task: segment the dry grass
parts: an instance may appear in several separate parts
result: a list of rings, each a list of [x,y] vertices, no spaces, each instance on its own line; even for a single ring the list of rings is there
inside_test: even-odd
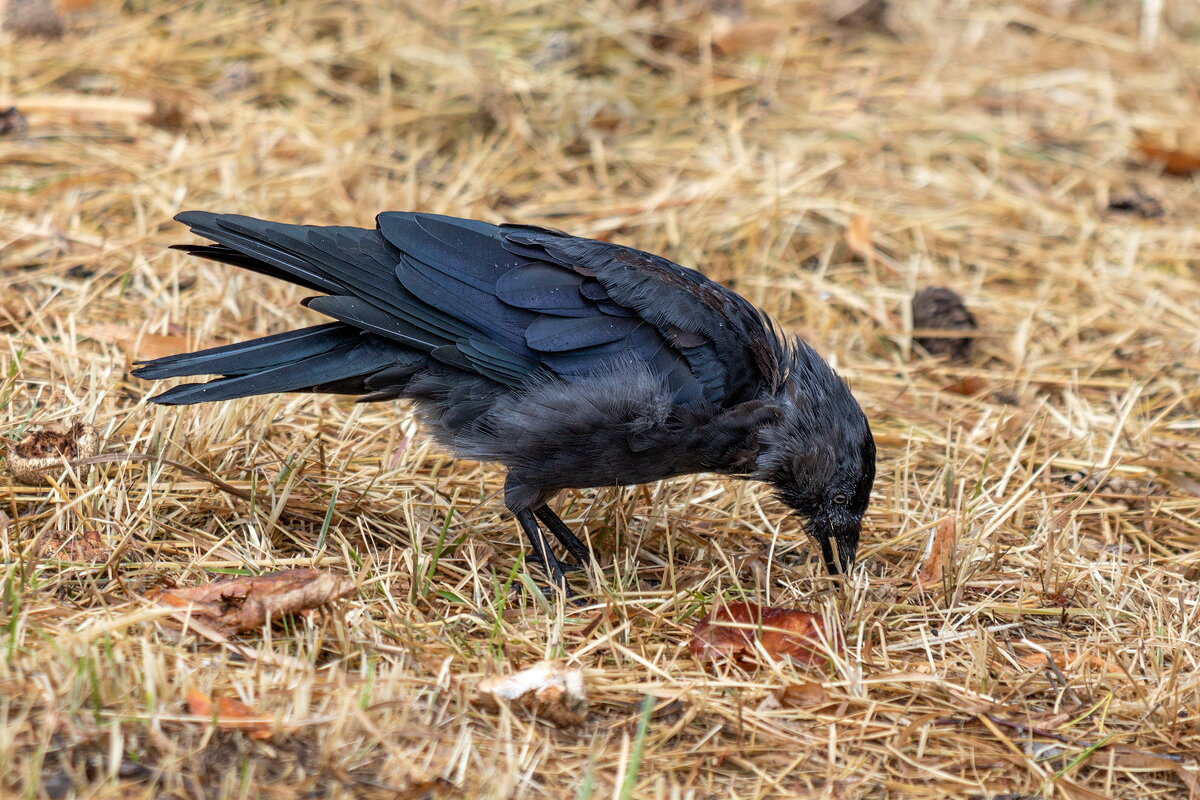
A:
[[[5,483],[0,691],[0,796],[109,798],[408,797],[772,798],[777,797],[1184,797],[1200,795],[1200,446],[1200,316],[1196,182],[1160,175],[1130,158],[1135,132],[1198,149],[1195,70],[1200,54],[1195,7],[1185,2],[905,2],[890,22],[897,35],[825,24],[810,1],[747,0],[748,13],[779,35],[732,56],[712,51],[713,16],[698,2],[491,0],[386,4],[299,0],[285,4],[132,2],[77,18],[62,41],[0,38],[0,91],[25,107],[29,132],[0,138],[0,434],[12,442],[32,423],[93,421],[108,452],[158,455],[253,494],[248,502],[169,464],[115,462],[42,488]],[[131,357],[279,331],[309,322],[300,290],[165,250],[189,236],[169,217],[186,208],[230,210],[286,220],[367,225],[380,209],[416,209],[552,225],[661,252],[731,284],[817,343],[852,381],[882,445],[862,568],[845,587],[821,575],[797,526],[756,487],[708,478],[564,496],[564,516],[598,544],[606,569],[580,585],[595,604],[566,610],[522,590],[521,539],[498,501],[501,473],[448,458],[421,438],[406,408],[291,395],[179,410],[146,405],[152,387],[127,376]],[[345,570],[362,588],[333,612],[221,645],[179,631],[139,599],[149,588],[297,564]],[[845,651],[824,671],[788,666],[714,674],[687,655],[688,629],[721,596],[818,609],[845,630]],[[551,655],[585,668],[593,709],[586,725],[563,729],[473,702],[475,682]],[[913,354],[907,301],[923,285],[954,285],[980,317],[986,333],[973,363],[956,367]],[[212,729],[183,706],[188,687],[236,697],[278,720],[282,732],[270,743]],[[33,540],[49,530],[98,531],[116,554],[102,566],[34,557]],[[961,533],[943,585],[913,585],[931,530],[949,514]],[[1137,187],[1163,204],[1165,215],[1151,220],[1106,211],[1108,199]],[[876,252],[864,261],[845,242],[854,217],[869,223]],[[828,701],[780,702],[781,688],[815,680]],[[940,388],[969,375],[986,378],[989,391],[970,399]],[[1077,469],[1110,478],[1079,487],[1063,480]],[[656,702],[639,730],[644,695]]]

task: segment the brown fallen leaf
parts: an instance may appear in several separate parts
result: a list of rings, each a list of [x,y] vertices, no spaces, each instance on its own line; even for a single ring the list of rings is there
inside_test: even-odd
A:
[[[186,696],[189,712],[196,716],[215,719],[218,729],[244,731],[251,739],[264,740],[272,738],[273,734],[271,723],[250,707],[235,698],[221,697],[214,702],[206,693],[193,687],[187,690]]]
[[[764,607],[744,601],[714,607],[693,629],[689,646],[694,659],[705,661],[730,659],[745,665],[753,664],[762,651],[771,659],[788,658],[803,664],[818,665],[826,663],[829,659],[821,647],[821,641],[827,641],[824,622],[819,616],[800,609]]]
[[[45,483],[50,475],[59,473],[63,468],[65,461],[87,458],[96,455],[100,446],[100,440],[93,425],[77,421],[68,428],[60,425],[47,425],[36,428],[10,448],[7,460],[10,472],[18,483],[33,485]],[[87,466],[77,469],[81,476],[86,472]]]
[[[495,709],[503,703],[520,708],[563,726],[579,724],[586,720],[588,707],[581,670],[567,668],[554,661],[543,661],[512,675],[491,677],[481,681],[477,688],[480,701],[487,707]]]
[[[942,391],[967,396],[975,396],[981,393],[987,389],[989,385],[987,380],[981,377],[975,376],[970,376],[954,381],[942,387]]]
[[[943,580],[953,555],[956,542],[956,524],[953,517],[946,517],[939,522],[935,529],[931,532],[929,542],[926,548],[925,557],[916,580],[921,583],[935,583]]]
[[[57,7],[64,14],[70,16],[91,12],[106,11],[115,13],[119,4],[111,0],[57,0]]]
[[[1077,653],[1072,655],[1062,651],[1052,652],[1048,654],[1039,651],[1017,658],[1017,662],[1024,666],[1034,669],[1041,669],[1049,666],[1048,657],[1052,660],[1055,666],[1063,672],[1073,672],[1083,668],[1098,672],[1117,674],[1125,674],[1121,667],[1094,654],[1086,653]]]
[[[1164,173],[1179,177],[1188,177],[1200,171],[1200,155],[1191,152],[1166,148],[1144,141],[1139,141],[1136,145],[1136,149],[1152,164],[1157,165]]]
[[[34,552],[39,558],[56,560],[93,563],[106,561],[112,556],[112,550],[97,531],[86,530],[75,533],[63,530],[53,530],[45,532],[39,536],[34,546]]]
[[[297,568],[255,576],[238,576],[199,586],[151,591],[146,598],[163,604],[187,610],[187,614],[225,634],[258,629],[268,622],[286,615],[314,609],[351,594],[354,590],[354,583],[344,576],[311,568]]]
[[[1115,745],[1092,750],[1087,761],[1101,761],[1107,764],[1111,764],[1118,769],[1162,771],[1174,771],[1187,788],[1189,800],[1200,800],[1200,766],[1181,755],[1156,753],[1151,751],[1139,750],[1123,745]],[[1196,756],[1193,751],[1190,756]]]
[[[873,243],[871,228],[869,220],[866,216],[859,215],[852,218],[846,230],[845,236],[847,244],[854,254],[865,260],[870,261],[876,258],[876,252]]]
[[[1200,482],[1189,476],[1181,473],[1169,472],[1165,472],[1160,475],[1164,480],[1172,485],[1181,491],[1191,495],[1200,497]]]
[[[978,329],[978,323],[960,295],[948,287],[927,287],[916,293],[911,302],[913,329],[925,329],[929,331],[973,331]],[[955,361],[969,360],[974,348],[974,337],[916,336],[913,341],[930,354],[936,356],[944,355]]]
[[[794,708],[804,708],[825,705],[831,702],[830,694],[821,684],[813,682],[803,682],[788,685],[777,691],[776,696],[782,706]]]
[[[143,333],[138,327],[109,323],[79,325],[76,330],[79,335],[118,346],[129,356],[142,360],[150,360],[180,353],[191,349],[186,336]]]
[[[786,32],[785,26],[779,20],[759,19],[734,20],[726,18],[718,18],[714,28],[712,40],[715,48],[725,55],[738,55],[766,49]]]

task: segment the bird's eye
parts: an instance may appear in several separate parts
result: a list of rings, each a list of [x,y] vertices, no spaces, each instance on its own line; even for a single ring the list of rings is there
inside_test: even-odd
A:
[[[835,495],[833,499],[834,503],[841,505],[845,505],[848,501],[848,497],[844,494],[840,494]]]

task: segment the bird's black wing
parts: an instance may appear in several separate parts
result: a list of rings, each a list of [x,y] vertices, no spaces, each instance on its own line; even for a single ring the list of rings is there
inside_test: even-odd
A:
[[[681,403],[725,404],[752,395],[777,372],[779,341],[762,315],[742,298],[699,274],[645,252],[528,226],[502,226],[430,214],[390,212],[379,215],[377,229],[288,225],[234,215],[188,212],[177,217],[216,245],[184,246],[188,252],[280,278],[325,293],[304,303],[343,325],[313,329],[312,336],[295,334],[151,362],[138,373],[150,378],[222,373],[252,389],[261,382],[253,376],[269,367],[275,376],[263,386],[277,387],[302,382],[305,366],[288,365],[288,355],[319,359],[330,368],[317,371],[325,385],[380,369],[395,348],[414,350],[452,366],[515,388],[553,373],[568,381],[626,364],[645,365]],[[350,359],[346,367],[363,370],[338,377],[335,365],[348,349],[366,356]],[[384,340],[388,347],[365,350],[355,340],[354,331],[371,341]]]
[[[601,284],[585,273],[541,250],[515,246],[509,235],[525,229],[422,213],[390,212],[378,216],[379,231],[402,256],[395,272],[400,283],[436,313],[448,315],[486,330],[494,347],[529,360],[568,381],[626,364],[646,364],[681,403],[717,401],[683,352],[658,326],[639,315],[635,309],[614,301]]]
[[[651,325],[682,356],[696,380],[702,385],[704,397],[713,403],[731,405],[757,396],[763,390],[772,388],[782,375],[786,344],[768,317],[741,296],[701,274],[656,255],[615,244],[566,235],[556,231],[526,226],[504,226],[505,248],[511,252],[531,258],[541,257],[585,277],[580,286],[582,293],[595,300],[620,305]]]

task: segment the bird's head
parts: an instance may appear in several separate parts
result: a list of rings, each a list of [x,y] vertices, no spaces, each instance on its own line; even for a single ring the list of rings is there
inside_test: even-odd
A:
[[[820,546],[825,564],[831,573],[848,571],[855,559],[863,517],[868,505],[875,475],[875,445],[866,417],[846,385],[817,354],[800,341],[790,354],[792,363],[774,398],[779,412],[775,423],[760,433],[760,447],[755,477],[774,486],[778,499],[806,520],[806,531]]]

